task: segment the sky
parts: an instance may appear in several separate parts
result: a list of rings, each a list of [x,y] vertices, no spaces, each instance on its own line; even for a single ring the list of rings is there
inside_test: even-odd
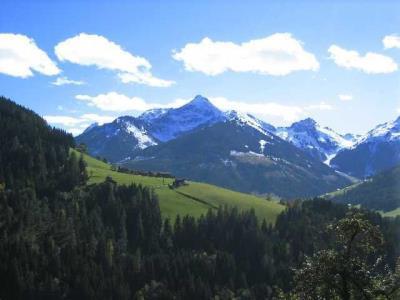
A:
[[[301,119],[312,117],[323,126],[327,126],[341,133],[363,134],[377,125],[397,118],[400,114],[400,2],[393,1],[285,1],[114,1],[14,1],[2,0],[0,13],[0,94],[35,111],[51,124],[77,135],[93,122],[106,123],[121,115],[137,115],[148,109],[160,107],[179,107],[201,93],[222,110],[235,109],[252,114],[276,126],[286,126]]]

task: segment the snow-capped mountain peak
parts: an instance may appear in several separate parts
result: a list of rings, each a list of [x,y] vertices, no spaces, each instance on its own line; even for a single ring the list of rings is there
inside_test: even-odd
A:
[[[179,135],[199,127],[212,125],[213,124],[225,120],[225,115],[206,98],[202,96],[198,95],[190,102],[176,109],[170,109],[158,118],[153,120],[149,130],[155,138],[161,141],[167,141],[175,138]]]
[[[384,123],[377,126],[361,137],[357,141],[352,147],[346,150],[339,152],[337,156],[332,160],[332,165],[339,170],[348,174],[361,178],[365,178],[387,169],[394,167],[400,163],[400,117],[395,120]]]
[[[200,106],[205,105],[209,105],[214,106],[207,98],[202,96],[203,95],[197,95],[187,104],[190,105],[198,105]]]
[[[304,131],[304,129],[313,129],[318,126],[319,126],[316,121],[311,118],[307,118],[302,120],[301,120],[292,124],[290,127],[295,130],[302,131]]]
[[[355,147],[360,144],[368,142],[379,141],[400,141],[400,117],[396,118],[398,119],[392,121],[381,124],[377,126],[365,135],[358,139],[357,143],[353,145]]]
[[[276,128],[271,125],[254,117],[253,115],[236,111],[232,110],[227,112],[226,113],[227,120],[236,122],[240,125],[249,126],[254,128],[264,134],[270,134],[271,132],[275,132]]]
[[[195,98],[186,104],[180,107],[173,110],[171,111],[176,111],[180,113],[182,113],[188,111],[191,113],[205,114],[206,113],[221,114],[223,113],[206,98],[198,94]]]
[[[151,109],[144,112],[137,118],[140,119],[146,122],[150,122],[158,118],[159,118],[170,110],[169,108],[154,108],[156,109]]]
[[[308,118],[294,123],[289,127],[279,127],[276,132],[278,136],[290,142],[299,148],[313,156],[328,164],[333,157],[342,149],[351,147],[353,143],[352,141],[337,133],[333,130],[327,127],[321,127],[315,120]]]
[[[275,127],[249,114],[236,111],[223,112],[215,106],[205,97],[197,95],[193,100],[178,108],[166,108],[152,109],[144,112],[139,117],[125,116],[117,118],[114,122],[100,126],[96,125],[84,132],[78,139],[98,148],[98,143],[93,140],[102,140],[106,143],[110,143],[110,147],[116,145],[114,140],[118,137],[119,145],[132,149],[142,149],[162,142],[166,142],[198,129],[211,126],[216,123],[228,121],[233,122],[242,127],[250,127],[271,138],[278,136],[311,155],[327,163],[341,150],[352,147],[357,137],[348,134],[344,136],[327,127],[320,126],[315,120],[308,118],[294,123],[288,127]],[[391,138],[400,138],[398,127],[399,119],[393,122],[378,126],[375,130],[370,132],[370,136],[377,136],[384,135],[388,128],[397,129],[397,131],[390,131]],[[113,149],[117,156],[119,152]]]

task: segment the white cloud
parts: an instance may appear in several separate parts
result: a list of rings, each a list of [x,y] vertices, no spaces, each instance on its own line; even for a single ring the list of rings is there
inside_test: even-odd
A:
[[[309,115],[310,111],[329,111],[334,109],[334,107],[324,102],[321,102],[317,104],[312,104],[307,106],[291,105],[286,105],[268,101],[255,103],[243,100],[231,100],[224,97],[209,97],[210,101],[216,106],[223,111],[234,110],[251,114],[256,116],[268,122],[274,121],[282,124],[288,124]]]
[[[393,34],[394,35],[389,35],[384,37],[382,41],[385,49],[396,48],[400,48],[400,36],[395,35]]]
[[[72,134],[73,136],[77,136],[83,132],[83,131],[85,131],[80,128],[68,128],[67,131],[68,132]]]
[[[317,110],[322,111],[333,110],[333,106],[322,101],[323,102],[317,103],[319,104],[314,104],[306,106],[304,109],[309,111],[312,110]]]
[[[8,33],[0,34],[0,72],[11,76],[25,78],[33,76],[33,71],[49,76],[60,74],[61,70],[57,67],[56,63],[51,60],[46,53],[37,46],[34,40],[24,35]]]
[[[100,124],[108,123],[113,121],[116,118],[112,116],[108,116],[93,114],[83,114],[77,117],[62,115],[47,115],[43,118],[49,123],[53,125],[63,126],[66,130],[74,135],[80,134],[86,128],[92,123],[96,122]]]
[[[45,120],[51,124],[56,125],[62,125],[66,127],[81,126],[86,127],[87,123],[92,123],[96,122],[100,124],[108,123],[115,119],[115,117],[109,116],[105,116],[94,114],[83,114],[83,115],[76,117],[57,115],[48,115],[43,117]]]
[[[177,107],[183,105],[186,101],[182,99],[178,99],[172,103],[166,105],[157,103],[149,103],[141,98],[137,97],[129,97],[125,95],[114,92],[110,92],[106,94],[100,94],[96,96],[83,95],[79,95],[75,96],[76,99],[82,101],[86,102],[89,106],[93,106],[105,111],[123,112],[126,111],[136,111],[141,112],[150,109],[154,108],[173,107]]]
[[[351,101],[353,98],[353,96],[348,94],[339,94],[338,96],[341,101]]]
[[[331,45],[328,50],[330,54],[330,58],[339,66],[343,67],[347,69],[354,69],[362,71],[368,74],[379,74],[390,73],[396,71],[398,67],[395,61],[390,57],[375,53],[371,52],[368,52],[363,56],[359,53],[357,51],[344,49],[336,45]]]
[[[268,102],[250,103],[247,101],[236,101],[230,100],[224,97],[211,97],[210,100],[215,106],[224,111],[231,110],[236,110],[242,112],[253,114],[262,117],[276,117],[284,120],[285,121],[293,121],[299,119],[303,112],[303,108],[296,106],[284,105],[273,102]]]
[[[274,119],[286,123],[295,121],[305,116],[311,111],[320,111],[333,110],[332,106],[324,102],[319,103],[306,106],[286,105],[268,101],[255,103],[243,100],[231,100],[224,97],[209,97],[209,100],[222,111],[235,110],[255,115],[263,119]],[[123,112],[132,111],[141,112],[155,108],[177,108],[187,103],[193,99],[178,98],[171,102],[164,104],[148,102],[141,98],[137,97],[129,97],[125,95],[114,92],[104,94],[100,94],[96,96],[82,95],[78,95],[75,97],[77,100],[84,101],[90,106],[96,107],[104,111]]]
[[[319,63],[313,54],[304,50],[302,42],[293,38],[290,33],[277,33],[264,38],[250,41],[240,44],[236,44],[232,42],[226,42],[214,41],[207,37],[202,40],[198,43],[191,43],[187,44],[180,50],[173,53],[173,58],[184,63],[185,69],[189,71],[198,71],[213,76],[229,71],[240,72],[253,72],[268,75],[281,76],[289,74],[295,71],[306,70],[318,71],[319,67]]]
[[[151,64],[145,58],[131,54],[125,50],[119,45],[99,35],[81,33],[81,34],[65,40],[55,46],[55,52],[59,60],[73,63],[85,66],[95,66],[100,69],[106,69],[116,71],[123,83],[131,83],[131,82],[160,87],[167,87],[173,84],[173,81],[165,80],[154,77],[151,73]]]
[[[78,124],[82,122],[83,121],[79,118],[69,116],[51,115],[48,115],[44,116],[44,118],[48,123],[53,124],[60,124],[66,126],[73,126]]]
[[[72,80],[67,78],[68,77],[58,77],[54,82],[53,80],[52,84],[57,86],[68,85],[82,85],[86,83],[83,81]]]
[[[154,87],[168,87],[174,84],[175,82],[173,81],[165,80],[155,77],[149,72],[141,72],[137,73],[122,73],[118,74],[118,76],[124,84],[125,83],[136,83],[148,85]]]
[[[125,95],[114,92],[111,92],[106,94],[100,94],[96,96],[82,95],[77,95],[75,98],[78,100],[87,102],[88,105],[96,107],[104,111],[113,111],[117,112],[130,111],[143,111],[148,109],[148,104],[142,99],[138,97],[133,97],[131,98]]]
[[[96,122],[100,124],[108,123],[115,119],[115,117],[111,116],[106,116],[102,115],[92,114],[88,113],[90,114],[84,114],[79,117],[83,120],[91,122]]]

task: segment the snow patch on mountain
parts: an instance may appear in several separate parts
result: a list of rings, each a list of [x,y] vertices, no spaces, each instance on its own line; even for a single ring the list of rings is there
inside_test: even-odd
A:
[[[135,118],[127,116],[128,117],[121,117],[117,119],[116,118],[116,122],[119,126],[115,133],[116,135],[120,129],[124,130],[127,133],[135,138],[137,142],[136,148],[142,149],[146,148],[150,146],[157,145],[157,142],[150,136],[142,124],[142,126],[140,126],[136,123],[140,123]]]
[[[257,153],[253,151],[244,152],[233,150],[230,151],[230,156],[235,156],[239,157],[246,156],[263,157],[264,157],[264,155],[259,153]]]
[[[364,143],[383,142],[393,142],[400,141],[400,116],[396,120],[384,123],[377,126],[365,135],[359,138],[355,144],[350,148],[354,149],[359,145]]]
[[[329,165],[330,162],[339,151],[343,149],[350,148],[354,142],[348,137],[346,138],[327,127],[320,126],[317,122],[310,118],[308,118],[301,121],[293,123],[290,127],[278,127],[275,134],[299,148]]]
[[[171,109],[169,108],[158,108],[154,109],[151,109],[144,112],[137,118],[139,119],[149,123],[150,122],[154,121],[154,120],[159,118],[165,114]]]
[[[152,120],[152,123],[149,127],[148,131],[157,139],[164,142],[175,138],[182,134],[203,126],[208,126],[221,121],[225,120],[225,115],[206,98],[198,95],[190,102],[181,107],[174,109],[170,109],[157,118]]]
[[[135,126],[131,124],[126,127],[127,132],[128,132],[134,136],[137,140],[138,144],[137,145],[138,148],[143,149],[150,146],[154,145],[158,145],[157,144],[152,138],[148,136],[146,131],[142,128],[140,129]]]
[[[233,110],[226,112],[226,116],[228,120],[238,122],[236,123],[242,126],[249,126],[264,134],[265,135],[272,136],[271,133],[275,131],[275,127],[269,124],[258,119],[252,115],[245,113],[243,113]]]
[[[260,153],[263,154],[264,152],[265,146],[268,142],[264,140],[260,140],[259,142],[260,146]]]

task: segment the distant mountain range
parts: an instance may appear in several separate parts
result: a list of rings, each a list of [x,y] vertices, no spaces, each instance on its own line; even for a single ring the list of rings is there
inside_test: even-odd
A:
[[[124,161],[131,159],[136,150],[141,149],[174,139],[181,135],[196,129],[226,120],[226,115],[209,102],[209,100],[201,96],[196,96],[192,101],[185,105],[176,109],[153,109],[145,112],[138,117],[124,116],[118,118],[112,122],[100,126],[94,124],[80,135],[76,139],[78,143],[85,143],[88,147],[89,151],[92,155],[104,157],[114,163]]]
[[[400,164],[400,117],[396,119],[396,120],[379,125],[365,135],[359,138],[350,148],[340,151],[331,161],[332,166],[337,169],[348,174],[361,178],[365,178]]]
[[[207,99],[201,96],[196,96],[192,101],[185,105],[176,109],[153,109],[145,112],[138,117],[126,116],[117,118],[114,122],[102,125],[93,124],[78,137],[76,141],[87,143],[91,154],[103,156],[115,162],[129,159],[133,151],[141,149],[174,139],[191,131],[220,122],[235,120],[241,124],[252,127],[263,133],[267,132],[272,133],[289,142],[321,161],[326,161],[342,149],[352,146],[354,137],[350,135],[342,136],[327,128],[322,128],[313,119],[306,119],[295,123],[288,127],[275,127],[251,115],[234,111],[222,112]]]
[[[234,111],[223,112],[216,107],[205,97],[196,96],[192,101],[176,109],[155,109],[147,111],[138,117],[126,116],[120,117],[110,123],[101,125],[93,124],[75,139],[79,143],[85,143],[92,155],[104,157],[114,163],[122,164],[137,169],[167,171],[186,178],[203,181],[246,192],[263,193],[271,193],[284,197],[311,196],[320,194],[349,184],[349,180],[343,173],[362,178],[398,164],[400,144],[398,120],[381,125],[364,136],[357,136],[350,134],[342,135],[329,128],[321,126],[310,118],[294,123],[288,127],[275,127],[251,115]]]
[[[198,181],[202,181],[244,192],[262,194],[272,194],[286,198],[306,197],[317,195],[324,191],[331,191],[349,184],[348,179],[338,174],[329,167],[273,134],[264,131],[236,120],[228,120],[195,131],[164,143],[137,152],[134,159],[128,161],[124,164],[133,169],[165,171],[170,172],[179,177],[183,177]]]

